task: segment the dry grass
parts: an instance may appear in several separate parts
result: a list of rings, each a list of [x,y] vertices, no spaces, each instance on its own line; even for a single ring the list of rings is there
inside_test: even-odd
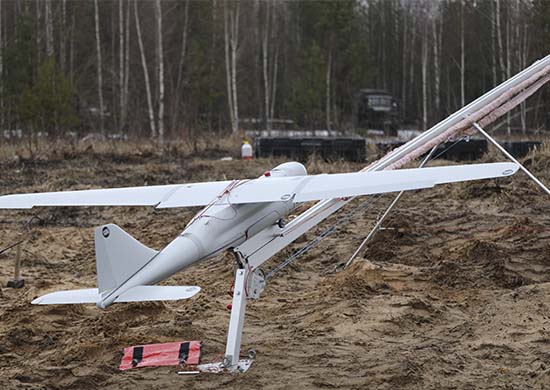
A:
[[[62,138],[54,140],[42,140],[31,149],[26,141],[15,142],[6,142],[0,143],[0,161],[19,160],[37,160],[70,159],[86,156],[116,155],[121,157],[130,156],[196,156],[205,157],[210,155],[238,157],[243,136],[239,134],[233,136],[225,137],[210,134],[206,136],[196,136],[191,139],[181,140],[169,140],[163,146],[148,138],[123,140],[106,140],[101,137],[85,137],[77,141],[67,138]]]

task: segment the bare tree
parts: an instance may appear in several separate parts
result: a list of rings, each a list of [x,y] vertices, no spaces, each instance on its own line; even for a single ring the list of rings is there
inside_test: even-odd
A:
[[[3,42],[4,37],[2,33],[3,24],[2,17],[3,19],[2,10],[2,4],[0,1],[0,80],[3,80],[4,65],[3,54],[4,47]],[[5,121],[4,97],[4,90],[3,83],[0,83],[0,127],[4,129]]]
[[[277,88],[277,81],[279,57],[279,45],[277,44],[275,51],[273,62],[272,80],[271,89],[270,111],[269,116],[270,120],[273,121],[274,115],[276,98]]]
[[[331,88],[333,55],[334,33],[331,34],[329,41],[328,55],[326,71],[326,78],[325,83],[326,89],[325,94],[326,92],[326,129],[331,131]]]
[[[409,16],[409,12],[410,6],[409,2],[406,9],[402,3],[401,3],[403,18],[403,24],[402,49],[401,79],[402,77],[401,92],[401,106],[404,113],[407,109],[407,68],[408,50],[410,46],[409,39],[409,22],[408,24]]]
[[[97,75],[98,85],[99,105],[100,127],[101,133],[105,135],[104,120],[104,112],[103,89],[102,62],[101,51],[100,31],[99,22],[99,7],[98,0],[94,0],[95,20],[95,33],[96,41],[97,63]]]
[[[141,62],[144,74],[148,111],[150,126],[151,137],[156,139],[157,133],[155,123],[154,112],[152,100],[151,88],[146,58],[144,46],[142,36],[139,16],[138,9],[137,1],[134,1],[134,11],[136,28],[141,58]]]
[[[128,0],[126,10],[125,42],[124,69],[123,94],[123,104],[121,116],[122,126],[126,125],[128,109],[129,83],[130,65],[130,26],[131,22],[130,13],[131,3],[130,5],[130,0]]]
[[[41,44],[42,40],[41,27],[41,21],[42,17],[41,12],[41,1],[37,0],[35,4],[36,10],[36,23],[37,27],[35,36],[37,52],[37,58],[39,64],[41,60]]]
[[[237,78],[237,60],[239,33],[240,0],[234,3],[226,0],[224,4],[224,32],[225,52],[226,74],[228,101],[232,131],[234,133],[238,131],[239,127],[239,118],[237,86],[236,78]]]
[[[186,0],[185,3],[184,13],[184,17],[182,29],[182,35],[180,53],[177,71],[177,75],[176,84],[174,92],[175,95],[173,101],[174,103],[172,109],[172,129],[174,129],[177,124],[179,118],[180,104],[180,97],[182,93],[183,73],[185,60],[186,56],[188,36],[189,14],[189,8],[190,0]]]
[[[157,23],[156,25],[157,51],[158,85],[158,139],[161,145],[164,143],[164,65],[162,24],[162,10],[160,0],[155,0],[155,14]]]
[[[506,16],[505,32],[506,40],[506,69],[505,78],[507,79],[511,77],[511,66],[512,68],[511,59],[511,50],[512,52],[511,43],[511,11],[509,6]],[[511,118],[510,111],[508,111],[506,117],[506,126],[508,135],[511,135]]]
[[[48,57],[52,57],[54,53],[53,24],[51,6],[50,0],[45,0],[45,16],[46,38],[46,53]]]
[[[74,34],[76,22],[75,19],[75,14],[74,9],[71,13],[70,39],[69,42],[69,78],[72,84],[73,82],[74,84],[74,60],[75,54],[74,56],[75,50],[75,34]]]
[[[464,0],[460,0],[460,97],[461,107],[465,106],[465,51],[464,32],[465,34],[464,27]]]
[[[424,29],[424,35],[422,40],[421,51],[421,56],[422,60],[421,64],[422,84],[422,128],[423,130],[427,129],[428,121],[428,114],[427,110],[428,100],[428,94],[427,90],[428,86],[427,76],[428,66],[428,24],[429,23],[425,22]]]
[[[492,74],[493,86],[497,85],[497,65],[496,40],[496,8],[494,0],[490,1],[491,7],[491,62],[492,68],[491,66]]]
[[[442,40],[441,25],[442,27],[442,19],[440,13],[439,5],[435,5],[436,9],[435,13],[432,17],[433,58],[434,72],[434,87],[435,109],[438,116],[441,114],[440,110],[441,106],[440,97],[440,92],[441,68],[440,66],[441,62]]]
[[[503,80],[505,76],[504,53],[502,40],[501,27],[500,4],[500,0],[495,0],[495,18],[497,42],[498,52],[498,57],[500,68],[500,73],[501,77],[499,81]]]
[[[66,67],[66,53],[67,31],[67,0],[62,0],[62,6],[61,4],[62,9],[61,14],[61,22],[59,34],[59,61],[61,70],[65,73]]]
[[[121,0],[119,0],[118,5],[118,24],[119,46],[119,72],[118,76],[119,96],[119,108],[120,110],[119,115],[120,119],[119,123],[119,127],[122,128],[124,127],[125,117],[124,119],[125,114],[124,105],[125,107],[124,96],[124,69],[125,71],[124,52],[125,41],[124,38],[124,2]]]
[[[271,130],[271,118],[269,117],[270,111],[270,96],[271,98],[270,89],[269,64],[268,60],[269,42],[271,21],[271,17],[272,3],[266,1],[265,6],[265,18],[263,23],[264,27],[262,39],[262,64],[264,87],[264,106],[266,130]]]
[[[411,101],[416,97],[413,95],[415,86],[415,55],[416,51],[415,49],[417,37],[418,21],[416,9],[412,9],[411,16],[412,16],[411,27],[410,53],[409,70],[409,84],[410,86],[409,91],[411,94]],[[411,3],[414,5],[417,3]]]
[[[519,22],[518,25],[518,45],[520,48],[520,52],[518,57],[520,61],[519,69],[523,69],[527,66],[528,56],[528,30],[527,23],[523,24],[523,35],[521,38],[519,35]],[[527,130],[526,102],[523,101],[520,106],[521,125],[523,134],[526,134]],[[517,5],[519,9],[520,4],[520,0],[518,0]]]

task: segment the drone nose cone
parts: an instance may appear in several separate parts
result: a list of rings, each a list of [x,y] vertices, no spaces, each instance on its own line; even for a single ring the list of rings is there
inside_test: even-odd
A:
[[[282,164],[281,164],[274,168],[270,172],[270,176],[275,177],[286,177],[299,176],[303,176],[307,175],[307,171],[304,165],[298,162],[287,162]]]

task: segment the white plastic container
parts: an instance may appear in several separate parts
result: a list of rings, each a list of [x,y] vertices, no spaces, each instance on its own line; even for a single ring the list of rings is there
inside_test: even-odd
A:
[[[241,156],[243,160],[251,160],[253,157],[253,151],[252,146],[247,142],[249,141],[244,141],[244,142],[241,148]]]

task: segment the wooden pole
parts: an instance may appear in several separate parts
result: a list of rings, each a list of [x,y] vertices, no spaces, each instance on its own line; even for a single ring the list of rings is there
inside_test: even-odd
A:
[[[21,280],[21,248],[22,244],[21,243],[17,246],[16,253],[16,257],[14,275],[14,280],[17,281]]]
[[[3,252],[10,248],[16,247],[16,258],[14,268],[14,278],[7,283],[7,287],[14,288],[21,288],[24,286],[25,282],[21,275],[21,260],[22,244],[25,242],[22,240],[17,243],[13,245],[2,251]]]

